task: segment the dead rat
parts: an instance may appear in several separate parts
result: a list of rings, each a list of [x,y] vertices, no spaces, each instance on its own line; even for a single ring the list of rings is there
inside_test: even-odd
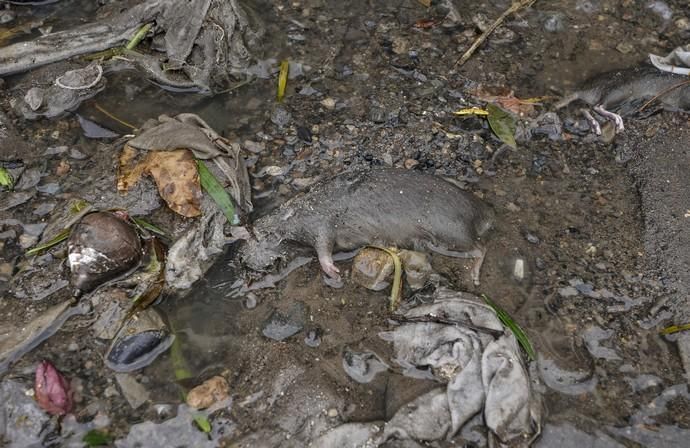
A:
[[[558,110],[574,101],[579,100],[588,104],[596,112],[614,122],[619,133],[624,127],[622,116],[628,115],[638,110],[648,101],[655,98],[664,109],[674,111],[690,111],[690,78],[679,75],[661,71],[650,65],[609,72],[594,77],[583,84],[581,89],[566,97],[555,105]],[[590,122],[597,135],[601,134],[600,125],[587,110],[582,111]]]
[[[278,247],[282,241],[292,241],[313,247],[317,253],[321,268],[331,279],[340,280],[339,270],[334,264],[332,255],[335,250],[348,251],[368,245],[392,246],[420,250],[430,250],[446,256],[477,259],[471,272],[474,284],[479,284],[480,269],[485,253],[481,239],[492,226],[493,212],[476,197],[440,177],[409,170],[388,168],[346,172],[316,184],[311,189],[292,198],[274,211],[258,220],[254,226],[255,238],[250,239],[241,251],[241,258],[245,265],[254,270],[264,270],[282,256]]]

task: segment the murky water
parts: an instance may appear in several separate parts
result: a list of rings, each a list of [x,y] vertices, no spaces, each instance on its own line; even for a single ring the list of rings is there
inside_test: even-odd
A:
[[[609,64],[631,65],[636,59],[619,51],[597,53],[591,60],[584,48],[562,48],[569,56],[548,53],[557,42],[582,39],[582,31],[569,27],[554,39],[544,40],[543,22],[550,12],[540,9],[517,19],[510,27],[530,42],[528,48],[518,38],[491,47],[457,77],[446,59],[465,46],[471,27],[421,29],[414,24],[428,17],[414,1],[351,4],[315,1],[286,5],[254,4],[267,26],[264,58],[289,57],[313,69],[290,83],[284,107],[293,115],[287,128],[270,123],[275,107],[275,79],[260,79],[216,97],[164,90],[129,69],[109,74],[107,90],[82,105],[77,112],[123,135],[131,130],[97,110],[96,105],[136,127],[161,114],[196,113],[223,136],[266,144],[261,155],[248,154],[254,185],[260,211],[275,205],[302,189],[293,179],[309,179],[360,164],[398,164],[414,157],[426,171],[458,177],[470,171],[480,181],[472,186],[496,209],[500,223],[489,245],[480,288],[472,287],[465,263],[434,256],[433,267],[456,289],[487,293],[523,325],[540,355],[534,369],[543,383],[546,430],[540,446],[553,446],[565,437],[578,442],[567,446],[586,446],[606,437],[611,446],[678,446],[687,434],[689,397],[673,346],[644,324],[651,305],[666,292],[643,257],[642,218],[635,182],[617,159],[616,148],[573,142],[534,141],[499,160],[496,176],[480,176],[454,153],[463,151],[454,140],[446,141],[434,123],[458,133],[487,135],[463,122],[456,121],[449,112],[464,105],[459,99],[465,78],[506,85],[520,93],[547,94]],[[271,422],[264,410],[279,393],[278,379],[298,371],[302,382],[332,392],[352,408],[346,419],[359,421],[389,418],[390,392],[401,379],[396,372],[381,372],[368,382],[354,382],[342,367],[344,353],[371,351],[390,364],[390,347],[377,336],[390,325],[386,319],[387,293],[366,291],[351,284],[337,291],[324,285],[316,262],[299,268],[274,288],[238,295],[236,282],[241,279],[234,245],[187,294],[168,298],[159,306],[176,334],[194,382],[225,371],[230,376],[233,396],[240,401],[255,397],[259,405],[238,411],[238,426],[247,433]],[[589,48],[597,48],[609,36],[595,21],[613,20],[609,2],[561,1],[548,6],[568,14],[571,23],[590,23]],[[171,356],[167,354],[142,371],[153,403],[179,400]],[[276,310],[286,313],[296,301],[304,305],[304,329],[279,343],[261,336],[265,323]],[[36,9],[36,16],[62,30],[92,16],[93,3],[74,0]],[[258,176],[264,166],[294,166],[288,176]],[[296,140],[297,127],[306,127],[318,137],[311,146]],[[374,106],[390,114],[384,125],[370,118]],[[67,134],[78,144],[89,145],[75,126]],[[309,332],[320,335],[320,344],[309,344]],[[320,93],[299,95],[305,85]],[[523,72],[509,60],[526,61]],[[591,2],[594,14],[578,7]],[[487,137],[480,146],[498,146]],[[323,101],[334,98],[334,108]],[[616,36],[627,40],[624,30]]]

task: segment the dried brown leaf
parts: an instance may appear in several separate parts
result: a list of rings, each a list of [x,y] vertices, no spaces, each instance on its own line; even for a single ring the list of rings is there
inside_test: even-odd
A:
[[[184,149],[180,149],[172,151],[150,151],[140,163],[135,162],[137,151],[126,144],[120,157],[118,183],[118,190],[122,192],[127,191],[137,183],[143,174],[150,175],[154,180],[161,196],[172,210],[185,217],[195,217],[201,214],[200,206],[202,197],[202,193],[195,159],[191,151]]]

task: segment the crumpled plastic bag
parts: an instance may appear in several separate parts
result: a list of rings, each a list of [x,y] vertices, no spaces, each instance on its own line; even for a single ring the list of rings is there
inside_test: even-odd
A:
[[[679,46],[672,51],[665,57],[657,56],[659,55],[649,54],[649,57],[652,64],[660,70],[683,75],[690,75],[690,44],[683,46]]]
[[[222,137],[197,115],[189,113],[183,113],[173,117],[162,115],[156,120],[147,122],[142,133],[128,141],[128,145],[134,148],[147,151],[160,150],[174,150],[184,148],[191,150],[197,159],[208,160],[212,161],[224,175],[231,188],[231,195],[239,207],[246,213],[252,212],[251,191],[249,178],[239,144],[233,143]]]
[[[439,288],[434,294],[434,302],[416,307],[405,313],[405,318],[415,318],[415,322],[404,323],[391,331],[380,333],[382,338],[393,343],[397,363],[410,374],[416,369],[430,371],[434,378],[447,386],[429,391],[401,407],[389,421],[357,424],[356,433],[366,439],[365,446],[377,447],[393,440],[401,443],[407,441],[434,441],[453,438],[475,415],[481,412],[485,424],[489,430],[492,446],[529,446],[540,432],[540,397],[532,390],[530,378],[521,357],[519,347],[514,336],[500,321],[491,308],[473,295]],[[321,436],[315,443],[340,441],[342,430],[337,427]],[[444,322],[459,322],[455,326]],[[346,446],[338,443],[333,446]]]

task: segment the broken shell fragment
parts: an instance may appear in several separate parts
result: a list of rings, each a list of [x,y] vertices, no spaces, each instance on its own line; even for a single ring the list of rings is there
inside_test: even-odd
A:
[[[71,283],[77,289],[76,295],[93,290],[98,286],[136,267],[141,258],[141,245],[138,233],[124,220],[111,212],[96,212],[87,215],[75,226],[68,241],[68,256],[71,273]]]
[[[122,326],[106,354],[105,365],[117,372],[130,372],[145,367],[151,363],[171,346],[175,337],[171,334],[161,316],[154,309],[148,308],[136,313]]]
[[[376,248],[366,247],[358,252],[353,262],[352,269],[352,280],[359,285],[371,290],[378,291],[385,289],[390,286],[394,267],[393,261],[389,255],[385,252]]]

